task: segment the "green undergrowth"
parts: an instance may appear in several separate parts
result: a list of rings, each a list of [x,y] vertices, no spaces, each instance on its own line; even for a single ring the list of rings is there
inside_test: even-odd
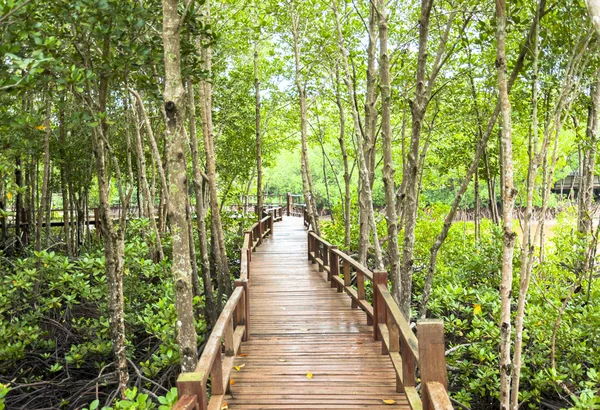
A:
[[[559,216],[551,238],[546,241],[544,263],[536,262],[528,295],[523,337],[523,365],[521,379],[520,400],[525,408],[537,409],[543,404],[551,403],[564,408],[585,409],[600,408],[598,389],[600,385],[600,334],[596,331],[600,326],[600,285],[597,279],[585,277],[567,305],[564,315],[556,333],[555,366],[551,363],[551,342],[558,315],[558,310],[577,280],[584,253],[582,242],[576,232],[576,215],[574,209],[568,209]],[[443,318],[445,326],[449,387],[453,398],[473,409],[485,409],[498,406],[499,378],[498,364],[499,354],[499,320],[501,304],[499,292],[502,244],[501,230],[488,220],[482,220],[480,239],[475,241],[474,222],[455,222],[439,254],[429,307],[429,317]],[[440,230],[449,207],[439,204],[420,212],[417,219],[413,293],[413,320],[416,316],[429,260],[430,247]],[[342,215],[338,213],[333,222],[323,221],[320,228],[325,239],[335,244],[343,244],[344,230]],[[514,263],[513,302],[513,319],[516,309],[519,283],[520,245],[517,241]],[[385,222],[380,221],[378,227],[380,238],[385,236]]]

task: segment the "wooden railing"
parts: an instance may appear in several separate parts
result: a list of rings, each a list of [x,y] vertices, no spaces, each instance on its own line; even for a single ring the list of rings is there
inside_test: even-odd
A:
[[[352,298],[352,308],[360,308],[366,313],[368,325],[373,325],[373,339],[382,341],[382,353],[389,356],[396,372],[396,388],[398,392],[404,392],[413,410],[421,409],[430,410],[453,409],[447,391],[447,381],[443,324],[441,320],[426,319],[417,321],[417,331],[418,337],[414,334],[388,289],[387,271],[371,271],[341,251],[335,246],[316,235],[312,230],[308,231],[308,259],[313,263],[317,263],[321,272],[325,271],[332,288],[337,288],[338,292],[345,292]],[[368,301],[365,289],[368,280],[372,283],[372,304]],[[420,374],[421,396],[417,393],[416,380],[417,368]],[[351,283],[352,271],[356,277],[356,290]]]
[[[273,207],[267,208],[263,210],[263,214],[272,216],[275,223],[276,222],[281,221],[283,218],[284,210],[282,206],[276,206],[278,207]]]
[[[250,277],[251,255],[253,250],[262,244],[264,238],[272,234],[274,221],[273,212],[254,224],[249,230],[244,233],[244,239],[240,254],[240,278],[235,281],[235,288],[220,315],[208,339],[194,372],[182,373],[178,376],[177,384],[179,399],[173,410],[221,410],[223,398],[229,386],[231,372],[233,367],[235,356],[239,352],[242,341],[248,340],[250,336],[250,312],[249,308],[250,296]],[[210,377],[210,400],[207,387]]]

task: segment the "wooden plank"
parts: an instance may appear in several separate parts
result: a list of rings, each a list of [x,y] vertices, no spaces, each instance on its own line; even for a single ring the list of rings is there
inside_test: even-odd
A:
[[[197,400],[195,396],[184,395],[179,398],[179,399],[176,404],[172,407],[172,410],[197,410],[199,409]]]
[[[417,363],[419,363],[419,351],[417,338],[412,331],[410,327],[390,293],[386,286],[378,286],[379,293],[383,298],[388,309],[388,313],[392,316],[399,329],[401,338],[406,342],[412,353]]]

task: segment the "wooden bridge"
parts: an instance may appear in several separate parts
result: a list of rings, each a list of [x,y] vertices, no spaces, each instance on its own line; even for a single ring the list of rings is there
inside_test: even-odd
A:
[[[174,410],[269,409],[381,409],[385,408],[414,409],[452,409],[446,389],[447,382],[442,321],[423,320],[417,324],[418,340],[387,289],[387,272],[372,272],[305,228],[309,223],[299,208],[288,206],[284,216],[283,208],[271,208],[268,215],[246,232],[241,253],[241,277],[207,341],[195,372],[181,374],[178,379],[179,400]],[[372,288],[372,304],[367,300]]]

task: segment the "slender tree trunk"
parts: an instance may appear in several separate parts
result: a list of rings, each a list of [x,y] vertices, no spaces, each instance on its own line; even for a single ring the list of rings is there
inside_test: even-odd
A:
[[[505,0],[496,0],[496,10],[497,28],[496,32],[497,46],[496,64],[498,75],[498,81],[501,124],[501,152],[503,188],[502,193],[503,248],[502,253],[502,276],[500,288],[501,298],[500,337],[500,409],[509,410],[510,403],[511,361],[510,357],[511,339],[511,295],[513,275],[513,260],[516,235],[513,230],[512,219],[514,204],[517,192],[514,187],[513,178],[512,143],[511,108],[508,93],[508,85],[506,73],[506,54],[505,50],[506,28],[506,5]]]
[[[64,106],[65,102],[63,96],[59,108],[59,142],[60,164],[61,186],[62,199],[63,205],[64,239],[66,247],[67,256],[73,257],[71,235],[69,198],[68,187],[68,162],[66,150],[66,136],[64,118]]]
[[[256,146],[257,176],[257,214],[258,220],[262,219],[263,202],[262,183],[262,179],[263,175],[262,170],[261,132],[261,109],[260,90],[259,69],[258,62],[259,64],[258,41],[255,45],[254,58],[254,77],[255,99],[255,124]]]
[[[299,28],[299,16],[292,12],[291,18],[292,22],[292,32],[294,41],[295,71],[295,82],[297,86],[300,110],[301,130],[301,168],[303,187],[303,193],[311,225],[316,234],[320,234],[316,204],[312,187],[312,176],[308,156],[307,114],[306,101],[306,89],[301,80],[300,75],[300,69]]]
[[[165,259],[162,246],[162,242],[159,230],[154,213],[154,197],[151,192],[147,181],[146,160],[140,128],[138,114],[142,109],[140,105],[140,100],[137,100],[138,106],[137,110],[135,102],[131,108],[133,112],[136,133],[135,146],[135,150],[137,158],[138,170],[138,176],[145,200],[146,204],[146,212],[149,218],[150,224],[155,236],[156,246],[159,260]]]
[[[43,167],[42,188],[41,201],[39,205],[37,216],[36,243],[36,251],[40,253],[42,245],[41,238],[44,212],[47,208],[48,194],[48,188],[50,169],[50,146],[51,124],[50,120],[51,108],[50,96],[47,96],[47,101],[45,127],[44,148]],[[36,291],[37,289],[38,282],[36,282]]]
[[[15,235],[21,242],[21,234],[22,230],[21,224],[23,220],[23,200],[21,191],[22,185],[22,180],[21,159],[19,155],[15,159],[15,169],[14,173],[15,177],[15,182],[17,190],[15,205]]]
[[[598,125],[598,115],[600,107],[600,86],[597,79],[590,89],[591,102],[588,111],[588,119],[586,131],[586,138],[583,143],[584,147],[584,153],[583,168],[580,177],[579,201],[578,220],[578,231],[587,237],[591,234],[593,222],[593,190],[597,143]]]
[[[539,131],[538,126],[538,73],[539,39],[540,8],[537,8],[534,24],[533,45],[533,67],[532,90],[532,129],[528,146],[528,154],[529,160],[527,180],[526,211],[522,226],[523,230],[523,236],[521,248],[520,277],[519,294],[515,319],[515,335],[513,365],[513,373],[510,402],[511,410],[519,410],[519,388],[522,363],[522,344],[525,307],[533,262],[533,254],[534,250],[532,234],[533,206],[533,199],[535,187],[535,181],[540,163],[538,152]],[[546,153],[547,140],[545,140],[542,155]]]
[[[429,19],[433,0],[423,0],[421,6],[421,13],[419,23],[419,47],[415,97],[411,104],[412,126],[411,139],[406,172],[403,176],[405,183],[405,201],[404,216],[405,220],[404,233],[403,259],[400,276],[400,281],[398,294],[400,309],[406,318],[410,318],[410,309],[412,290],[412,271],[414,262],[413,257],[415,238],[414,230],[416,225],[418,201],[417,194],[418,161],[421,129],[428,103],[426,79],[427,48],[429,29]]]
[[[388,239],[388,253],[393,295],[397,302],[400,303],[401,297],[399,285],[400,267],[400,253],[398,245],[398,234],[396,204],[395,173],[392,152],[391,107],[390,67],[388,51],[388,26],[386,4],[386,0],[377,0],[377,7],[379,23],[380,56],[379,60],[380,68],[380,78],[382,122],[381,128],[383,151],[383,176],[385,196]]]
[[[351,104],[354,127],[354,131],[357,141],[356,147],[358,151],[359,179],[359,211],[365,213],[369,216],[368,221],[373,238],[375,257],[374,265],[376,270],[383,269],[383,262],[382,253],[377,231],[372,200],[372,194],[366,156],[365,156],[363,139],[358,112],[358,108],[356,104],[354,88],[348,58],[348,52],[344,43],[337,3],[337,0],[333,0],[332,4],[336,25],[339,49],[342,55],[342,61],[344,70],[346,87]],[[360,229],[359,246],[359,263],[366,265],[367,252],[360,254],[361,247],[360,242],[369,243],[368,231]],[[368,232],[365,238],[365,232]]]
[[[351,193],[350,189],[351,179],[347,149],[345,143],[345,114],[340,91],[339,67],[336,62],[336,78],[335,82],[336,98],[336,103],[339,112],[340,128],[340,132],[338,140],[343,161],[344,171],[343,177],[344,179],[344,220],[345,234],[344,247],[349,253],[351,246]]]
[[[190,261],[190,243],[187,206],[188,202],[187,166],[184,129],[185,109],[185,92],[181,77],[180,36],[180,17],[178,11],[178,0],[163,0],[163,37],[165,72],[165,88],[164,92],[165,108],[167,118],[166,135],[169,147],[168,155],[169,173],[168,187],[169,197],[169,220],[173,246],[172,272],[175,285],[178,332],[177,340],[179,344],[182,372],[193,372],[197,364],[197,336],[194,323],[192,277]]]
[[[213,326],[217,318],[217,312],[214,299],[213,289],[210,271],[206,224],[206,213],[204,195],[204,182],[202,172],[200,168],[197,131],[196,124],[195,91],[192,80],[187,80],[188,111],[190,126],[190,149],[192,160],[193,181],[194,185],[196,216],[196,222],[199,240],[200,262],[200,269],[202,276],[205,300],[205,317],[209,326]]]
[[[366,84],[366,91],[364,111],[364,130],[358,119],[359,128],[354,132],[361,133],[363,142],[360,148],[364,152],[366,167],[368,173],[367,178],[359,178],[359,239],[358,258],[361,263],[366,264],[370,243],[370,222],[371,214],[368,206],[364,206],[365,204],[367,192],[362,189],[363,179],[369,181],[369,189],[372,191],[374,181],[375,163],[375,142],[377,123],[377,114],[376,102],[377,98],[376,87],[376,55],[378,30],[377,13],[374,5],[372,1],[369,6],[369,11],[368,34]],[[351,96],[353,101],[356,101],[356,95]],[[337,0],[336,1],[336,6],[335,12],[337,13]],[[360,194],[364,199],[360,201]]]
[[[218,202],[216,164],[214,142],[214,133],[212,117],[212,83],[209,81],[202,81],[200,85],[200,92],[201,110],[203,122],[203,133],[206,158],[206,166],[210,197],[210,202],[211,214],[214,221],[212,235],[214,240],[216,240],[218,254],[216,259],[217,265],[216,267],[224,283],[224,291],[228,296],[231,292],[231,282],[227,256],[219,206]],[[202,52],[205,70],[210,74],[212,70],[212,53],[210,47],[202,48]],[[210,24],[210,0],[207,0],[204,5],[204,15],[206,24]]]

